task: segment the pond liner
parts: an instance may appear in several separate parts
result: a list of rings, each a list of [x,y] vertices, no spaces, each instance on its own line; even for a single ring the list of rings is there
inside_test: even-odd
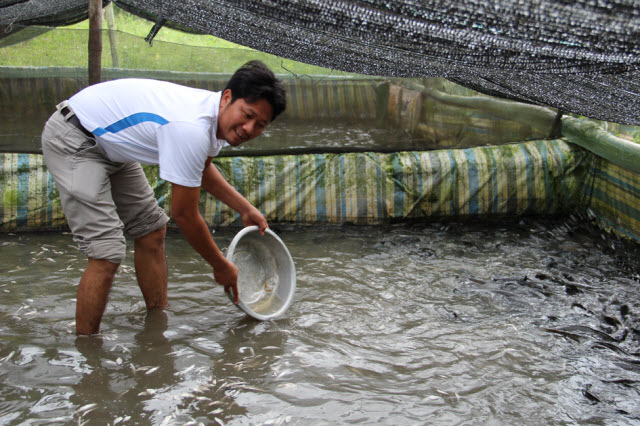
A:
[[[358,120],[396,130],[397,135],[371,146],[330,146],[322,144],[275,149],[271,139],[248,150],[224,151],[214,161],[232,183],[274,223],[285,222],[305,224],[382,223],[389,221],[508,217],[588,213],[601,227],[640,242],[640,145],[613,135],[589,120],[577,119],[546,108],[484,97],[440,79],[388,80],[377,78],[320,78],[313,80],[284,77],[289,93],[284,127],[316,119],[346,124]],[[0,67],[0,103],[4,120],[0,148],[0,232],[65,230],[66,222],[60,206],[57,191],[40,155],[40,128],[57,102],[87,83],[79,69],[32,69]],[[228,78],[226,74],[105,70],[105,78],[138,77],[158,78],[217,91]],[[201,198],[201,211],[210,227],[240,225],[238,216],[205,193]],[[158,178],[156,167],[144,166],[160,205],[169,211],[170,185]],[[28,130],[21,127],[23,122],[35,123]],[[561,128],[562,138],[553,138]]]
[[[215,158],[214,163],[234,187],[265,214],[270,223],[327,224],[373,224],[407,220],[420,220],[515,217],[530,215],[553,216],[587,212],[604,227],[640,242],[640,175],[612,164],[573,144],[558,139],[549,141],[535,141],[497,146],[427,151],[412,151],[392,153],[352,153],[227,157]],[[66,223],[56,188],[40,154],[0,154],[0,232],[47,231],[65,229]],[[241,224],[238,214],[203,191],[200,200],[200,209],[209,227],[237,226]],[[170,213],[171,186],[158,177],[157,166],[143,166],[160,205]]]

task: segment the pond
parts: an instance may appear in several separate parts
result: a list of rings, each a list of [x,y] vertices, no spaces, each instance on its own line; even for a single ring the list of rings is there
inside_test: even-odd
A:
[[[409,131],[397,129],[387,124],[377,122],[371,120],[355,119],[324,120],[318,119],[304,121],[292,119],[280,118],[269,125],[260,137],[238,147],[228,147],[222,150],[222,155],[263,155],[290,154],[294,152],[336,152],[355,151],[359,152],[376,151],[394,152],[403,150],[424,149],[428,147],[424,142],[412,137]],[[41,133],[49,115],[33,114],[15,114],[4,117],[0,130],[0,152],[39,152],[41,148]]]
[[[392,152],[407,150],[426,149],[427,145],[422,141],[411,136],[410,131],[398,129],[383,123],[377,123],[373,120],[342,119],[333,121],[318,119],[309,121],[278,119],[268,126],[260,137],[238,147],[227,147],[222,150],[222,154],[235,155],[245,155],[249,154],[260,155],[289,155],[294,152],[299,153],[356,152],[369,152],[373,151]]]
[[[74,333],[75,293],[85,263],[67,233],[0,235],[0,424],[306,424],[589,424],[640,424],[639,290],[640,255],[637,245],[613,239],[586,225],[584,219],[525,219],[513,222],[399,224],[373,227],[342,226],[328,227],[273,226],[294,257],[298,276],[296,298],[286,314],[275,321],[253,321],[230,303],[207,266],[175,230],[167,236],[170,305],[166,310],[147,313],[135,280],[131,252],[122,265],[111,292],[100,336],[76,337]],[[226,249],[238,229],[224,229],[213,234],[221,249]]]

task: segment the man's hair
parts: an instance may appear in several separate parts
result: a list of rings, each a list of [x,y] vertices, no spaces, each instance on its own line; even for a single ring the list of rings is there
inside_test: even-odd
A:
[[[243,65],[236,71],[228,82],[225,90],[230,89],[232,98],[231,103],[240,98],[244,99],[248,103],[252,103],[264,98],[272,107],[273,111],[272,121],[286,109],[286,90],[282,81],[276,78],[273,72],[262,62],[258,60],[252,60]]]

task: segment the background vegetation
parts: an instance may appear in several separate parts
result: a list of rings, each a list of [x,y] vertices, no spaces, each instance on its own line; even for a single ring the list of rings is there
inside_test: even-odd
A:
[[[187,33],[163,27],[156,36],[151,45],[144,40],[153,26],[153,22],[145,20],[120,9],[113,8],[115,29],[109,34],[107,20],[103,20],[103,41],[102,64],[103,68],[118,68],[142,70],[156,70],[221,73],[231,73],[249,59],[261,59],[278,74],[292,73],[298,75],[354,75],[346,73],[296,62],[253,50],[212,36]],[[19,31],[3,39],[0,51],[0,66],[29,67],[86,67],[88,58],[88,43],[89,25],[87,20],[77,24],[65,27],[57,27],[47,31],[41,28],[38,36],[24,40],[26,30]]]

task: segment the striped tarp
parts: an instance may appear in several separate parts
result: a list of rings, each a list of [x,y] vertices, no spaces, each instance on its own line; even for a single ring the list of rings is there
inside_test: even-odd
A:
[[[625,236],[640,241],[640,174],[626,170],[605,160],[596,160],[591,168],[589,179],[593,182],[585,187],[585,195],[589,201],[589,211],[600,223],[601,227],[614,231]]]
[[[567,213],[583,206],[588,181],[585,177],[589,155],[586,151],[559,140],[453,150],[399,152],[390,154],[374,153],[314,154],[252,157],[228,157],[214,159],[215,163],[233,186],[264,213],[271,223],[288,222],[305,224],[324,223],[336,224],[347,223],[371,224],[394,220],[462,217],[540,215]],[[31,154],[0,154],[0,231],[31,231],[57,229],[66,225],[55,186],[44,166],[41,155]],[[201,197],[201,212],[210,226],[240,225],[238,214],[204,192]],[[158,178],[156,167],[144,166],[159,202],[168,213],[170,202],[170,185]],[[638,228],[629,231],[638,234]]]
[[[32,231],[57,229],[66,227],[66,221],[61,208],[57,189],[50,175],[47,171],[41,155],[33,154],[0,154],[0,231]]]
[[[290,79],[284,80],[288,96],[286,109],[283,117],[298,119],[323,119],[327,118],[368,119],[375,119],[378,102],[377,86],[381,82],[373,80],[363,80],[305,79]]]
[[[229,181],[273,222],[318,223],[378,223],[391,220],[491,216],[515,216],[531,214],[554,214],[570,212],[582,202],[586,152],[558,140],[530,142],[510,145],[452,150],[420,151],[390,153],[361,153],[221,158],[216,160],[216,164]],[[207,195],[201,197],[206,222],[224,225],[240,223],[237,214]]]

